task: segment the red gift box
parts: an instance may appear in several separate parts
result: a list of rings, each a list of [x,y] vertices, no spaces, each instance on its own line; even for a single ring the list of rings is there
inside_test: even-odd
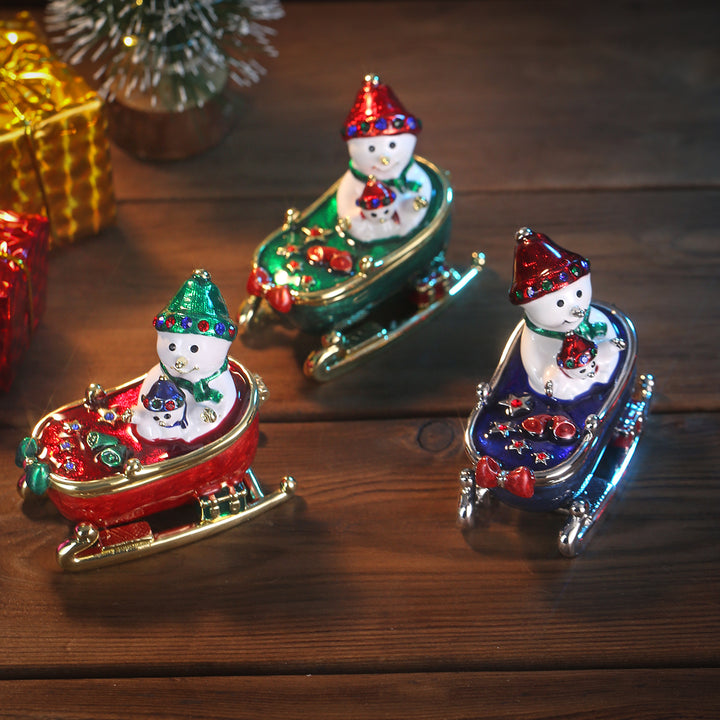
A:
[[[45,308],[47,279],[47,258],[49,238],[49,224],[47,218],[37,215],[22,215],[8,211],[0,210],[0,390],[5,391],[11,384],[15,367],[29,344],[31,334],[37,327]]]

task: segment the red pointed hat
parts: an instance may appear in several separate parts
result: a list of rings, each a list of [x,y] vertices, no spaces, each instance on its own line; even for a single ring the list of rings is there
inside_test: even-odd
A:
[[[590,363],[596,356],[598,351],[597,346],[593,341],[587,339],[576,333],[568,333],[565,337],[560,351],[557,356],[557,363],[561,368],[576,369],[584,366]]]
[[[341,132],[345,140],[356,138],[405,133],[418,134],[421,128],[420,120],[407,112],[390,87],[382,83],[377,75],[369,74],[365,76],[363,84],[347,117]]]
[[[356,205],[362,209],[367,210],[374,210],[380,207],[385,207],[391,204],[396,198],[396,193],[388,186],[372,177],[370,177],[367,182],[360,197],[356,200]]]
[[[512,285],[509,292],[509,300],[514,304],[523,304],[559,289],[590,273],[590,262],[578,254],[566,250],[557,245],[547,236],[541,233],[536,233],[529,228],[523,228],[517,231]]]

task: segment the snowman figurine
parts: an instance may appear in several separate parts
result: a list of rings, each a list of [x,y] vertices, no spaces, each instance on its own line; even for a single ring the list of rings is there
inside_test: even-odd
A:
[[[367,182],[361,196],[355,201],[360,210],[359,218],[353,224],[352,229],[354,238],[362,240],[375,240],[388,238],[397,235],[400,222],[397,207],[397,194],[388,186],[371,176]]]
[[[571,378],[581,380],[593,379],[597,374],[598,368],[596,360],[598,347],[596,343],[572,331],[565,336],[561,349],[556,358],[558,366],[565,375]]]
[[[159,363],[148,372],[140,390],[140,401],[133,410],[133,419],[139,435],[148,440],[175,440],[194,441],[219,425],[238,401],[238,393],[228,366],[227,353],[238,329],[230,319],[225,302],[207,270],[195,270],[168,304],[154,319],[154,326],[157,332],[157,349]],[[173,421],[155,410],[153,400],[161,400],[167,396],[176,404],[180,403],[182,390],[184,406],[183,422]],[[173,394],[169,381],[178,392]]]
[[[525,325],[522,332],[520,347],[523,366],[527,373],[530,386],[534,391],[562,400],[573,399],[589,389],[585,373],[569,373],[559,366],[557,359],[569,332],[596,344],[596,355],[591,360],[596,363],[595,374],[589,378],[593,383],[608,383],[617,365],[622,344],[617,339],[615,330],[608,317],[599,309],[591,306],[592,292],[589,261],[583,257],[560,247],[547,236],[527,228],[517,231],[513,279],[509,295],[511,303],[522,306],[525,314]]]
[[[417,118],[407,112],[389,86],[382,83],[377,75],[369,74],[365,78],[342,130],[350,158],[349,168],[340,180],[336,196],[338,217],[349,222],[350,234],[358,239],[369,241],[386,238],[387,229],[381,224],[363,223],[362,209],[357,203],[371,177],[394,190],[397,201],[397,222],[393,224],[394,235],[403,236],[412,231],[424,219],[431,194],[431,182],[426,172],[415,162],[413,154],[421,124]],[[367,232],[370,226],[377,232],[373,235]]]
[[[158,429],[157,437],[161,437],[161,428],[176,428],[185,429],[187,425],[187,405],[185,394],[178,388],[176,384],[165,375],[161,375],[151,387],[147,395],[141,394],[140,399],[144,408],[151,413]]]

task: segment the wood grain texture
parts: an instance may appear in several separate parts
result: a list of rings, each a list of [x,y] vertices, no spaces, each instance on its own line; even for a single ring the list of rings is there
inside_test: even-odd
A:
[[[236,129],[220,147],[180,163],[143,163],[113,148],[118,226],[51,255],[47,312],[9,392],[0,397],[0,718],[12,718],[459,718],[715,719],[720,715],[720,556],[720,389],[717,382],[720,234],[719,3],[621,0],[592,4],[560,0],[477,2],[288,2],[266,79],[243,95]],[[19,500],[14,448],[43,413],[81,396],[91,380],[110,387],[145,372],[156,361],[151,319],[195,266],[210,269],[232,310],[243,300],[252,251],[292,204],[302,208],[343,173],[347,157],[338,131],[365,72],[378,71],[425,125],[417,150],[451,172],[455,193],[449,261],[464,267],[475,250],[486,252],[487,264],[477,283],[439,317],[354,372],[323,386],[305,380],[299,366],[318,339],[279,326],[235,342],[232,353],[267,381],[271,397],[261,410],[261,440],[254,468],[267,488],[291,472],[299,482],[299,497],[251,523],[197,544],[137,562],[79,575],[62,574],[53,553],[70,528],[50,505]],[[463,534],[455,526],[458,473],[465,463],[462,436],[477,382],[488,378],[520,311],[507,302],[515,229],[527,224],[592,259],[594,297],[619,306],[638,327],[640,369],[656,374],[657,396],[622,495],[613,502],[585,555],[568,562],[555,551],[560,517],[498,509],[492,525]]]
[[[296,676],[250,677],[117,678],[105,680],[0,682],[0,702],[6,709],[2,717],[15,720],[50,718],[54,720],[118,719],[131,717],[137,720],[204,720],[208,717],[235,720],[284,720],[289,717],[352,720],[394,720],[398,718],[415,718],[419,720],[464,720],[472,718],[515,720],[531,699],[533,708],[521,713],[528,720],[571,720],[586,716],[602,720],[656,720],[660,718],[682,718],[686,720],[715,720],[720,709],[717,694],[706,691],[718,682],[717,669],[677,670],[638,670],[626,671],[507,673],[451,673],[383,675]],[[36,708],[53,708],[44,712]]]
[[[175,167],[141,164],[121,152],[114,153],[119,198],[209,197],[272,196],[292,203],[301,187],[314,197],[340,173],[347,160],[339,132],[365,73],[377,72],[392,85],[406,106],[424,121],[418,150],[452,171],[459,190],[502,190],[717,186],[720,108],[715,30],[720,22],[720,9],[715,2],[629,1],[594,4],[566,1],[384,2],[381,22],[363,2],[289,3],[274,40],[280,57],[267,61],[268,77],[246,94],[236,130],[220,148]]]
[[[254,469],[268,486],[290,471],[298,480],[300,497],[252,523],[190,547],[139,562],[79,575],[63,574],[54,565],[54,547],[70,528],[50,507],[28,503],[23,512],[9,485],[1,493],[5,551],[0,559],[0,577],[4,578],[4,649],[0,672],[10,677],[128,674],[135,675],[395,672],[442,670],[492,671],[717,666],[720,648],[717,559],[720,485],[710,472],[720,461],[716,415],[652,416],[623,496],[615,503],[584,556],[570,562],[559,557],[555,545],[562,518],[500,509],[492,526],[464,535],[454,525],[458,472],[465,462],[460,419],[448,418],[266,425]]]

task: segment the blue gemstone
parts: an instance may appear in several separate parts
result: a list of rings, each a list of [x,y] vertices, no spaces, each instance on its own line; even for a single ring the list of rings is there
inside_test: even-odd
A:
[[[387,127],[387,120],[384,118],[380,118],[375,121],[375,128],[379,130],[385,130]]]
[[[416,127],[416,122],[414,118],[412,117],[407,117],[406,122],[407,126],[411,129],[415,129]]]
[[[219,336],[223,335],[225,332],[226,327],[224,323],[220,322],[218,322],[215,326],[214,331],[215,329],[215,333]]]
[[[184,316],[181,321],[181,326],[183,329],[187,329],[191,327],[192,325],[192,321],[189,317],[185,316]]]
[[[110,421],[114,419],[115,417],[115,413],[111,411],[105,412],[104,419]]]

